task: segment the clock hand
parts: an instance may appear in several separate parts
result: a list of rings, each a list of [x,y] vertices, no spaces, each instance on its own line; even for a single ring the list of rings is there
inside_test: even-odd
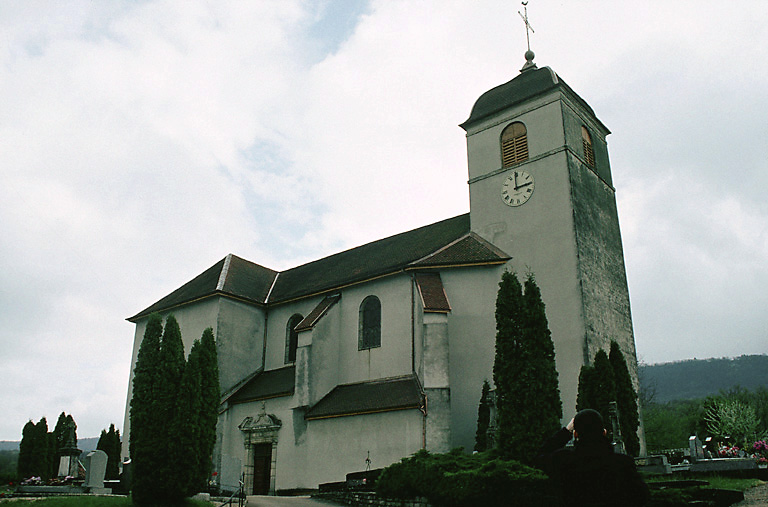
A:
[[[525,183],[518,186],[517,184],[514,189],[515,190],[517,190],[524,187],[528,186],[532,184],[532,182],[527,182],[529,183]]]

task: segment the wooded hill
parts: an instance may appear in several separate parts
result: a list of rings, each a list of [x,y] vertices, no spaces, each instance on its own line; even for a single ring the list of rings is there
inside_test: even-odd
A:
[[[641,365],[639,370],[641,387],[655,403],[664,403],[670,401],[703,398],[737,386],[751,390],[761,387],[768,387],[768,355],[745,355],[735,358],[723,358],[697,359],[649,365]]]

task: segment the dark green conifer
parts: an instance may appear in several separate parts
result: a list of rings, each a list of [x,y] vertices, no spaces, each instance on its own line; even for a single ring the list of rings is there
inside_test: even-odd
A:
[[[639,439],[637,432],[639,426],[638,399],[626,362],[625,357],[616,341],[611,341],[609,360],[613,371],[616,389],[616,399],[622,436],[627,453],[632,456],[638,456],[640,449]]]
[[[519,390],[520,424],[528,428],[525,442],[523,456],[532,460],[541,443],[560,428],[562,415],[562,404],[559,391],[558,374],[555,362],[555,351],[540,290],[535,281],[533,274],[529,274],[524,284],[524,304],[522,364],[526,370],[520,378]]]
[[[516,275],[506,271],[502,275],[497,295],[495,315],[497,332],[495,357],[493,371],[496,398],[497,416],[497,440],[499,451],[504,458],[519,458],[519,436],[515,433],[520,430],[516,423],[516,408],[515,399],[517,395],[515,391],[520,379],[519,364],[518,360],[522,349],[522,312],[523,308],[522,287]]]
[[[198,475],[194,482],[200,491],[205,491],[211,476],[213,452],[216,441],[216,428],[218,420],[218,411],[221,398],[219,379],[218,361],[216,344],[212,328],[208,328],[202,333],[200,352],[201,386],[200,448],[199,459],[197,467]]]
[[[616,400],[616,390],[613,372],[608,356],[601,348],[595,356],[592,365],[583,365],[579,377],[579,385],[577,397],[577,411],[589,408],[599,411],[609,432],[611,431],[610,424],[610,402]]]
[[[196,482],[198,475],[198,465],[200,461],[202,410],[201,394],[202,376],[200,354],[201,356],[201,345],[199,340],[195,340],[191,349],[182,377],[177,399],[175,423],[178,427],[174,430],[178,455],[178,460],[175,464],[174,470],[176,474],[172,481],[179,485],[179,495],[190,496],[200,491]]]
[[[506,458],[529,462],[535,457],[536,450],[547,437],[559,428],[562,415],[554,348],[540,291],[532,274],[526,278],[524,294],[516,275],[504,272],[497,297],[496,315],[497,331],[496,356],[494,366],[494,382],[496,386],[496,403],[498,418],[498,441],[501,454]]]
[[[17,465],[17,473],[19,479],[26,479],[34,475],[33,465],[34,443],[36,435],[36,425],[30,420],[24,425],[22,432],[22,437],[19,448],[19,453]]]
[[[178,414],[177,404],[185,362],[183,342],[178,322],[172,314],[166,318],[159,354],[159,380],[154,406],[155,412],[162,422],[159,426],[157,447],[155,451],[159,457],[154,470],[159,488],[155,491],[155,500],[161,500],[166,504],[173,504],[183,499],[184,491],[184,484],[176,479],[183,454],[178,443],[177,429],[183,426],[179,421],[180,418],[189,417],[189,414]]]
[[[488,382],[486,379],[483,383],[480,401],[478,408],[478,418],[475,443],[474,450],[480,452],[486,451],[488,448],[488,431],[490,420],[490,402],[489,398],[490,394],[490,387]]]
[[[50,478],[51,447],[48,432],[47,420],[44,416],[35,426],[35,436],[33,442],[32,465],[34,475],[40,476],[44,480]]]
[[[132,498],[136,505],[150,505],[154,500],[154,493],[163,486],[156,474],[159,459],[158,449],[162,436],[160,432],[163,422],[156,409],[160,380],[160,347],[163,330],[162,317],[157,313],[150,315],[139,350],[134,371],[132,397],[130,403],[130,438],[129,445],[132,462]]]
[[[114,480],[119,478],[119,468],[121,449],[119,433],[115,428],[114,424],[110,424],[109,430],[102,430],[100,437],[97,444],[97,449],[107,453],[107,462],[105,480]]]

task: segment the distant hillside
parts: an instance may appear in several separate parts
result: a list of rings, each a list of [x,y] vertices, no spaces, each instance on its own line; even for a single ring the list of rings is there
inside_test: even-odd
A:
[[[642,388],[655,394],[652,400],[661,403],[674,400],[702,398],[738,386],[752,390],[761,387],[768,387],[768,355],[746,355],[736,358],[698,359],[658,364],[640,366],[640,379]]]
[[[77,444],[77,448],[86,453],[95,450],[98,443],[99,437],[78,438]],[[0,441],[0,451],[15,451],[19,450],[20,441]]]

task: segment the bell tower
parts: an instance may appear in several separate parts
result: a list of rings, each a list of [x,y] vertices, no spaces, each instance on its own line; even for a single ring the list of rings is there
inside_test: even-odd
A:
[[[591,107],[549,67],[538,68],[529,49],[524,67],[515,78],[484,93],[474,104],[470,116],[462,125],[467,137],[471,229],[513,257],[508,266],[522,276],[532,271],[541,290],[554,343],[565,415],[574,412],[580,365],[590,362],[600,348],[608,352],[611,339],[618,342],[628,361],[630,371],[636,381],[637,365],[622,245],[606,140],[609,131],[597,117]]]

